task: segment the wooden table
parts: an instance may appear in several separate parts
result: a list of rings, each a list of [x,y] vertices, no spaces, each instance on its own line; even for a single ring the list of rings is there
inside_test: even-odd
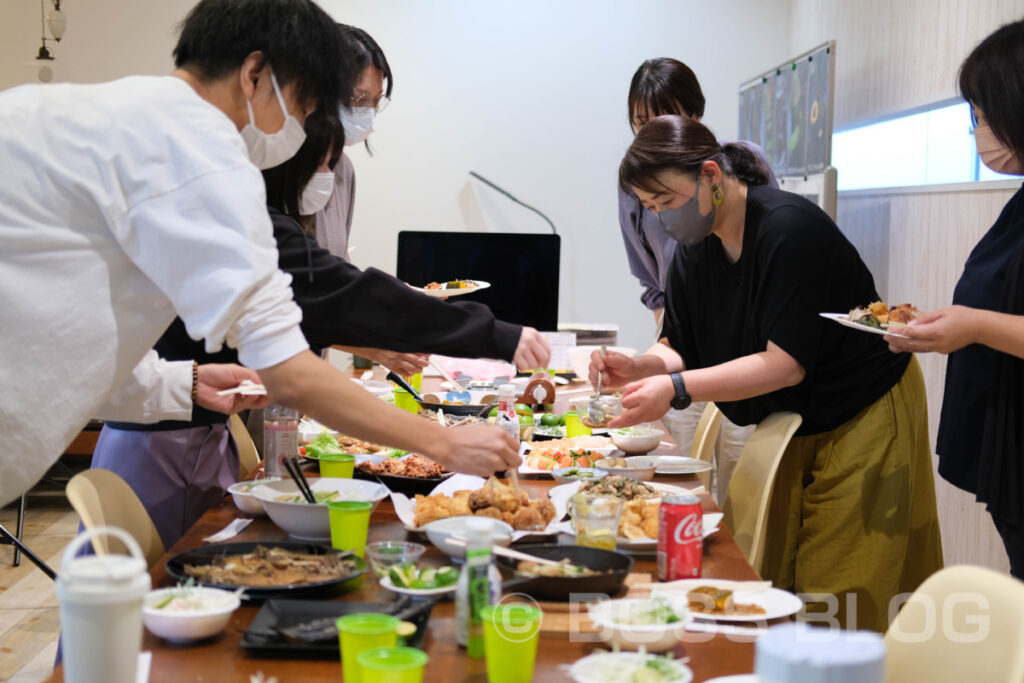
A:
[[[249,681],[249,675],[260,671],[281,681],[340,681],[340,662],[332,661],[264,659],[251,657],[237,645],[259,608],[244,606],[234,613],[225,633],[213,640],[186,647],[172,645],[145,632],[142,648],[153,652],[151,682],[206,681],[210,682]],[[486,682],[485,660],[470,659],[455,643],[454,603],[450,599],[434,606],[423,648],[430,657],[425,681]],[[720,676],[753,672],[754,643],[732,636],[693,633],[674,650],[675,658],[688,657],[697,682]],[[722,527],[704,543],[703,576],[747,580],[759,579],[726,528]],[[534,675],[535,682],[569,680],[561,668],[602,646],[598,643],[572,643],[564,636],[541,633]],[[166,560],[180,552],[204,545],[201,539],[220,530],[234,518],[247,516],[237,510],[228,497],[218,506],[209,510],[151,571],[154,588],[175,585],[164,567]],[[438,565],[450,564],[450,560],[423,538],[406,531],[394,512],[390,499],[382,502],[372,518],[368,541],[412,540],[429,546],[422,562]],[[265,517],[259,517],[232,541],[284,541],[288,536]],[[393,594],[379,587],[371,570],[360,588],[337,599],[360,601],[384,601],[396,598]],[[552,479],[520,479],[521,486],[534,498],[544,497],[554,483]],[[656,577],[654,557],[637,557],[634,572],[646,572]],[[690,477],[658,477],[657,481],[694,484],[697,479]],[[702,496],[704,512],[720,511],[708,495]],[[50,681],[62,681],[59,667]],[[573,542],[567,535],[560,542]]]

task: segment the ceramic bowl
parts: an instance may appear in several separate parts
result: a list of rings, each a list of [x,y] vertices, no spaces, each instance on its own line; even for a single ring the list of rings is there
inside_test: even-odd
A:
[[[298,540],[325,541],[330,540],[330,527],[328,511],[326,503],[310,504],[304,501],[298,502],[279,501],[277,497],[300,495],[297,486],[290,479],[275,482],[254,488],[252,492],[260,501],[265,511],[272,521]],[[391,493],[385,486],[376,482],[354,479],[320,477],[308,479],[313,493],[335,491],[339,494],[333,501],[360,501],[371,502],[374,508]]]
[[[437,520],[425,525],[421,528],[427,535],[430,541],[445,554],[457,559],[465,558],[466,551],[465,542],[467,535],[465,524],[467,520],[486,520],[492,524],[492,531],[491,535],[493,544],[508,547],[512,539],[513,527],[505,522],[491,518],[476,516],[459,516]]]
[[[213,588],[199,587],[184,588],[168,588],[151,591],[145,596],[143,603],[143,622],[147,629],[155,635],[173,642],[184,643],[211,637],[224,630],[232,614],[240,605],[240,598],[235,593]],[[153,606],[167,599],[170,593],[187,594],[206,603],[201,609],[177,610],[168,608],[158,609]]]

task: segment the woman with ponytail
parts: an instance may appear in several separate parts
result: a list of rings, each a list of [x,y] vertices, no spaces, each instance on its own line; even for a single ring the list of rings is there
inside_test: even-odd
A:
[[[872,276],[852,245],[820,208],[804,198],[767,185],[766,169],[744,145],[719,145],[710,129],[684,116],[659,116],[642,126],[620,165],[620,183],[656,214],[665,232],[679,243],[667,280],[664,344],[633,360],[617,354],[592,357],[591,378],[603,373],[606,386],[624,386],[624,413],[609,426],[626,426],[660,418],[670,407],[683,408],[691,401],[714,401],[735,424],[753,426],[774,412],[791,411],[802,415],[802,425],[784,454],[773,488],[763,575],[778,587],[805,595],[810,611],[820,611],[847,627],[885,631],[898,594],[912,591],[942,564],[923,378],[917,362],[907,355],[893,355],[880,336],[854,333],[821,318],[819,312],[846,311],[878,299]]]

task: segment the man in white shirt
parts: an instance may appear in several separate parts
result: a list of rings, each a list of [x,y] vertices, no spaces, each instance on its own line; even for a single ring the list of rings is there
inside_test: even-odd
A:
[[[225,343],[238,349],[242,363],[258,372],[273,401],[294,407],[328,425],[358,437],[424,453],[453,469],[482,474],[519,464],[512,438],[487,425],[451,430],[381,403],[311,353],[298,326],[301,314],[292,300],[289,277],[277,270],[277,255],[258,166],[274,166],[295,153],[303,138],[302,121],[316,107],[334,110],[347,88],[344,58],[334,20],[308,0],[202,0],[186,18],[175,54],[176,70],[169,77],[132,77],[97,85],[24,86],[0,93],[0,298],[4,306],[0,333],[0,429],[6,445],[0,453],[0,505],[32,486],[88,420],[125,392],[138,391],[137,365],[177,314],[211,352]]]

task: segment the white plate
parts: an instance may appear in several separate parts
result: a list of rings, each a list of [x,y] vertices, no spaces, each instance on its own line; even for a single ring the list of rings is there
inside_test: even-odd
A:
[[[909,338],[905,335],[894,332],[891,328],[877,328],[851,321],[848,314],[836,313],[820,313],[819,315],[826,319],[831,320],[848,327],[865,332],[881,335],[889,335],[901,338]]]
[[[588,449],[597,456],[593,459],[596,464],[596,461],[604,458],[625,455],[619,451],[612,446],[598,448]],[[525,461],[530,451],[526,451],[525,453],[521,453],[524,462],[518,468],[519,473],[524,474],[550,474],[552,470],[540,469],[526,465]],[[544,450],[542,446],[535,450]]]
[[[458,490],[476,490],[484,486],[485,480],[480,477],[458,473],[450,477],[432,489],[430,495],[442,493],[451,497]],[[415,514],[415,500],[396,492],[391,492],[391,498],[396,514],[407,530],[418,533],[423,533],[422,528],[413,526]],[[564,501],[552,500],[555,506],[555,517],[544,530],[536,531],[530,531],[518,530],[513,532],[512,541],[517,541],[528,536],[553,535],[558,533],[557,522],[565,516],[567,512]]]
[[[567,509],[568,500],[579,488],[583,482],[576,482],[571,484],[558,485],[550,489],[548,493],[549,498],[553,501],[557,509]],[[664,496],[675,495],[686,495],[691,493],[691,490],[678,486],[656,482],[639,482],[647,485],[659,492]],[[658,500],[656,497],[649,500]]]
[[[404,595],[424,597],[447,595],[456,591],[457,584],[431,589],[418,589],[399,587],[393,584],[389,576],[386,576],[379,579],[379,584],[388,590]]]
[[[656,474],[692,474],[707,471],[713,469],[713,464],[697,459],[684,456],[660,455],[648,455],[646,456],[638,456],[657,460]]]
[[[645,538],[631,539],[623,537],[616,537],[616,550],[634,553],[647,553],[657,551],[657,539]],[[708,537],[716,532],[723,517],[723,513],[708,513],[703,515],[703,538]],[[560,532],[575,536],[575,531],[572,526],[572,522],[567,520],[559,523],[558,528]]]
[[[441,298],[456,296],[467,294],[482,290],[490,287],[490,283],[480,280],[472,280],[478,285],[477,287],[460,289],[428,289],[417,287],[410,285],[409,286],[429,296]]]
[[[734,675],[719,677],[706,681],[706,683],[759,683],[760,680],[757,674],[743,674],[739,675]]]
[[[721,615],[690,612],[695,619],[719,621],[754,622],[786,617],[799,612],[803,607],[802,601],[794,594],[775,588],[770,588],[766,590],[745,592],[741,590],[735,590],[733,594],[734,602],[742,604],[755,604],[765,609],[765,614],[756,615],[748,614],[735,614]],[[688,591],[701,586],[721,587],[731,589],[735,586],[735,581],[704,578],[672,581],[672,591]]]

